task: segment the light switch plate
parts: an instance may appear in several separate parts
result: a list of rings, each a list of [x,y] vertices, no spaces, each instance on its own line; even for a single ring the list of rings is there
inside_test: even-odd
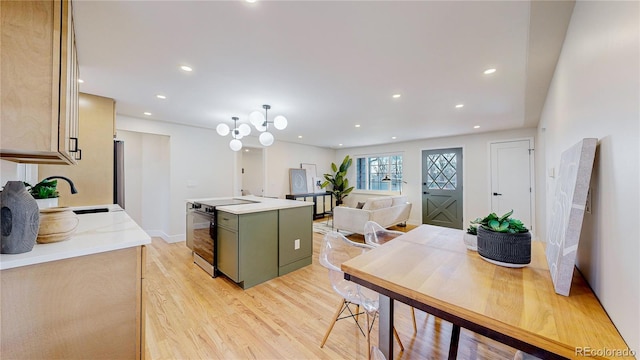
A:
[[[295,241],[294,239],[294,250],[296,250],[300,249],[300,239],[296,239]]]

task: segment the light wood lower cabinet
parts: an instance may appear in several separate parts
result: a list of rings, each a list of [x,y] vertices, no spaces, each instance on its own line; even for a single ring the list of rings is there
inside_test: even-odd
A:
[[[144,308],[143,285],[146,247],[141,246],[0,271],[1,289],[1,344],[2,358],[11,359],[139,359],[144,358]]]

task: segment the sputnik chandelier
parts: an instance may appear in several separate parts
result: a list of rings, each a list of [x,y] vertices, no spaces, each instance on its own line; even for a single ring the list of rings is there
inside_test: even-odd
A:
[[[232,138],[228,146],[234,151],[238,151],[242,149],[242,143],[240,140],[245,136],[249,135],[251,131],[250,125],[246,124],[242,124],[239,126],[237,125],[238,117],[231,117],[234,122],[234,129],[230,130],[229,126],[223,123],[219,124],[216,128],[217,133],[222,136],[225,136],[231,132]]]
[[[274,140],[273,134],[268,131],[269,124],[273,124],[274,127],[279,130],[282,130],[286,128],[288,123],[287,119],[281,115],[276,116],[272,121],[268,121],[268,110],[272,107],[269,105],[262,105],[265,112],[264,117],[259,111],[255,111],[249,114],[249,120],[255,127],[258,131],[262,132],[259,136],[260,143],[264,146],[269,146],[273,144]]]
[[[280,115],[275,117],[272,121],[268,121],[268,110],[272,107],[269,105],[264,105],[262,106],[265,111],[264,116],[260,111],[255,111],[249,114],[249,120],[260,133],[259,138],[259,142],[264,146],[269,146],[273,144],[274,140],[273,134],[268,131],[269,124],[273,124],[276,129],[281,130],[285,129],[289,123],[285,117]],[[244,136],[248,136],[251,132],[251,127],[247,124],[237,125],[238,117],[232,117],[234,124],[234,129],[232,130],[224,123],[219,124],[216,128],[217,133],[222,136],[225,136],[231,132],[233,138],[229,144],[230,148],[234,151],[238,151],[242,149],[242,142],[240,141]]]

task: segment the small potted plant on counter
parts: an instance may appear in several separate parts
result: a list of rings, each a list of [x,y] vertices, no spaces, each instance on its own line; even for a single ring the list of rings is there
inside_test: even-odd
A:
[[[523,267],[529,264],[531,260],[531,234],[520,220],[509,218],[513,213],[513,209],[511,211],[499,217],[494,213],[489,214],[486,218],[479,218],[472,222],[479,225],[477,229],[477,250],[479,255],[484,259],[495,264],[508,267]]]
[[[57,190],[57,180],[54,179],[52,180],[45,179],[33,186],[25,182],[25,186],[27,187],[29,192],[37,202],[39,208],[42,209],[54,207],[58,207],[58,200],[59,194]]]

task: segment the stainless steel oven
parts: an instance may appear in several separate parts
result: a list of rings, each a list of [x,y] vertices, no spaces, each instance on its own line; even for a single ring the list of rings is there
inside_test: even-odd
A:
[[[216,209],[217,206],[225,206],[255,203],[254,201],[239,199],[229,199],[225,200],[216,200],[197,202],[187,202],[186,229],[186,244],[192,250],[194,263],[200,267],[213,277],[217,277],[217,257],[216,250],[217,246]]]

